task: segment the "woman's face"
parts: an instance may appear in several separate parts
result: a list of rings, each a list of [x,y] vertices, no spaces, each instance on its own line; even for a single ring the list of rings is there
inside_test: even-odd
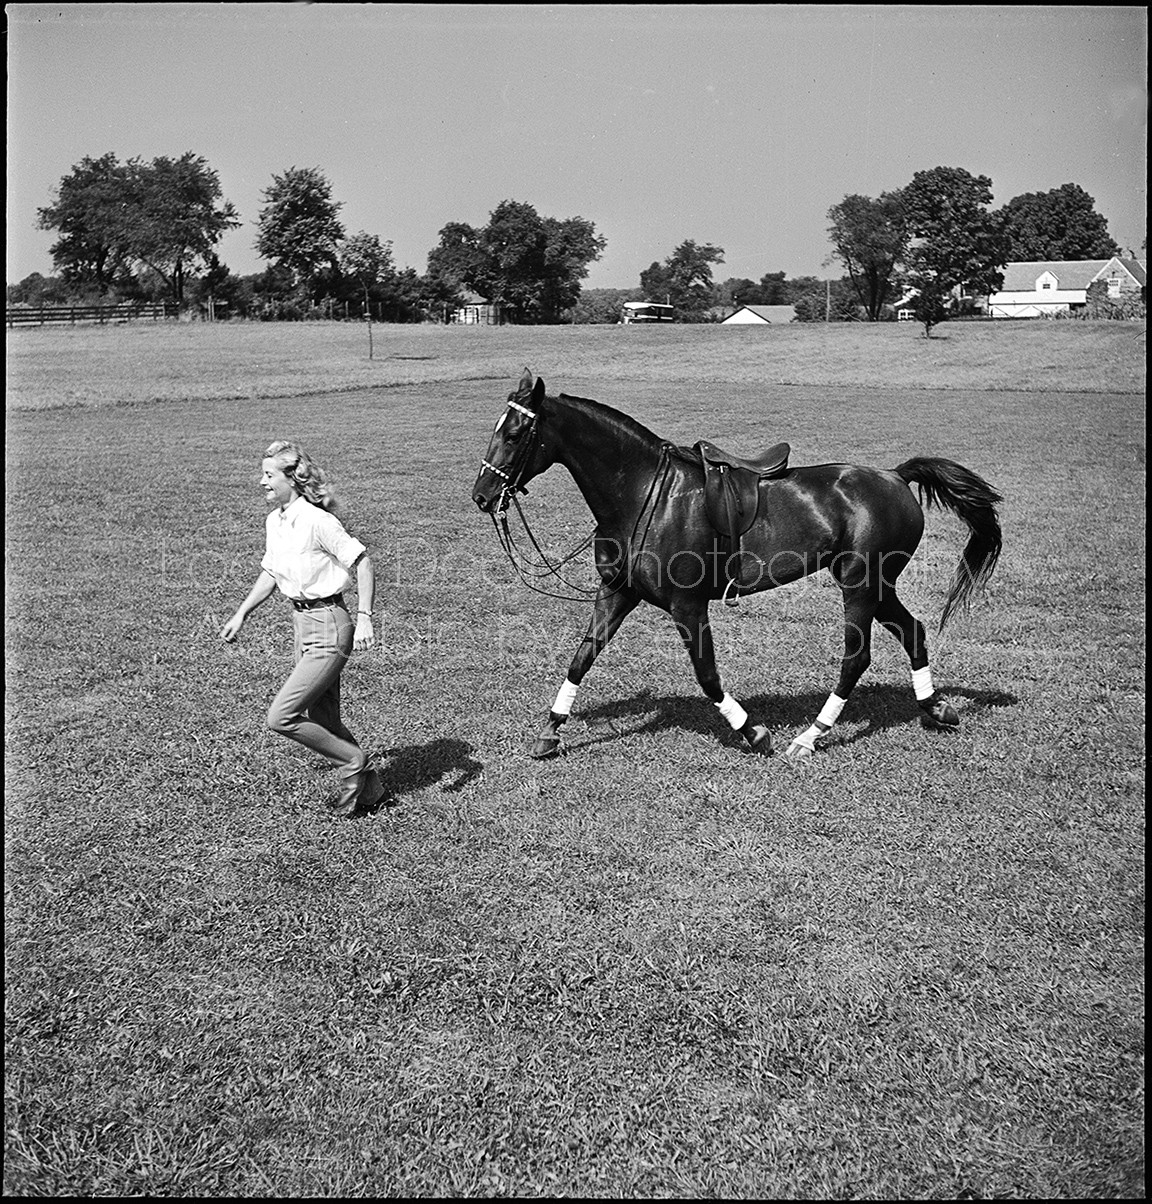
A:
[[[260,483],[267,501],[283,508],[292,502],[297,495],[294,485],[272,458],[265,458],[262,462],[262,472]]]

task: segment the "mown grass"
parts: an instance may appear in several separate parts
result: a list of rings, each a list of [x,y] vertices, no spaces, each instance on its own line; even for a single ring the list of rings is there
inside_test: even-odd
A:
[[[1141,392],[1144,386],[1145,342],[1142,322],[957,322],[939,328],[930,340],[914,324],[793,324],[768,327],[561,327],[375,326],[374,359],[369,362],[366,327],[355,324],[142,324],[137,326],[21,328],[7,333],[8,406],[24,408],[219,399],[246,402],[262,398],[327,394],[376,387],[490,379],[503,381],[526,363],[565,382],[570,392],[623,380],[703,385],[813,385],[1080,392]]]
[[[1114,1197],[1143,1195],[1143,426],[1141,397],[1110,387],[1118,343],[1093,364],[1095,392],[965,390],[959,365],[945,391],[777,385],[708,332],[614,357],[567,377],[574,332],[522,331],[470,380],[458,344],[451,382],[276,398],[277,381],[253,374],[249,394],[106,408],[99,402],[163,394],[126,331],[95,347],[79,407],[8,412],[6,786],[6,1192],[47,1195],[535,1195],[838,1198]],[[962,712],[962,731],[942,738],[919,727],[902,653],[878,634],[873,665],[828,744],[807,767],[748,757],[699,693],[666,615],[633,615],[586,681],[561,759],[539,764],[522,755],[561,681],[587,611],[522,589],[467,498],[491,424],[524,361],[560,388],[618,405],[670,438],[712,437],[749,450],[787,436],[800,463],[841,458],[890,465],[912,454],[950,454],[1003,489],[1006,551],[986,600],[932,643],[936,680]],[[369,819],[333,825],[320,812],[327,775],[262,728],[263,711],[290,663],[288,618],[271,605],[227,648],[215,634],[258,568],[262,520],[255,457],[280,434],[296,435],[332,468],[383,578],[382,648],[354,659],[344,678],[349,723],[381,757],[398,804]],[[839,594],[816,579],[713,615],[725,684],[785,742],[814,717],[836,678]],[[903,593],[933,627],[963,538],[956,524],[935,515]],[[528,511],[550,548],[571,546],[590,526],[570,480],[554,472],[533,485]],[[208,330],[199,377],[213,390],[226,375]],[[749,377],[700,389],[725,362]],[[1005,357],[971,374],[1009,378]]]

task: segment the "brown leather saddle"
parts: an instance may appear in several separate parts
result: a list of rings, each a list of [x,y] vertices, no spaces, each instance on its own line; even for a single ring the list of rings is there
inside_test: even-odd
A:
[[[725,602],[734,606],[737,600],[728,594],[740,588],[744,557],[741,540],[758,516],[761,496],[760,485],[763,481],[783,476],[788,470],[790,445],[785,442],[778,443],[756,457],[747,458],[734,455],[702,439],[694,445],[704,471],[706,513],[715,535],[710,568],[714,587],[723,591]]]

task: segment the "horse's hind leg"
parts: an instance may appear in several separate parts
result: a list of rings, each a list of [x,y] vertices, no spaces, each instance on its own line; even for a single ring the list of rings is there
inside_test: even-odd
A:
[[[876,618],[882,626],[899,640],[909,657],[914,691],[918,704],[923,712],[925,725],[952,731],[959,726],[959,714],[933,689],[924,626],[906,608],[893,589],[888,588],[877,609]]]
[[[587,631],[572,660],[565,681],[559,690],[544,727],[537,736],[529,751],[530,756],[541,759],[556,755],[560,749],[559,727],[569,718],[579,686],[595,660],[641,599],[629,588],[614,589],[603,585],[596,596],[593,615]]]
[[[724,690],[716,665],[714,646],[708,616],[707,602],[700,604],[694,600],[690,602],[677,602],[672,605],[670,612],[688,652],[699,684],[732,728],[743,736],[752,751],[765,755],[772,753],[772,742],[768,728],[754,723],[742,706]]]

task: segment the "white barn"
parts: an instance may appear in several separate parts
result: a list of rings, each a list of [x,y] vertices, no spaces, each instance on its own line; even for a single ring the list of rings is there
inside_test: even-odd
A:
[[[987,313],[995,318],[1053,316],[1059,312],[1074,311],[1085,307],[1087,288],[1097,280],[1107,280],[1109,298],[1118,301],[1139,293],[1146,283],[1146,268],[1139,260],[1114,257],[1107,260],[1013,262],[1005,265],[1003,287],[989,296]]]
[[[730,325],[746,324],[755,325],[788,323],[795,319],[795,309],[793,305],[742,305],[733,313],[722,320],[721,324]]]

